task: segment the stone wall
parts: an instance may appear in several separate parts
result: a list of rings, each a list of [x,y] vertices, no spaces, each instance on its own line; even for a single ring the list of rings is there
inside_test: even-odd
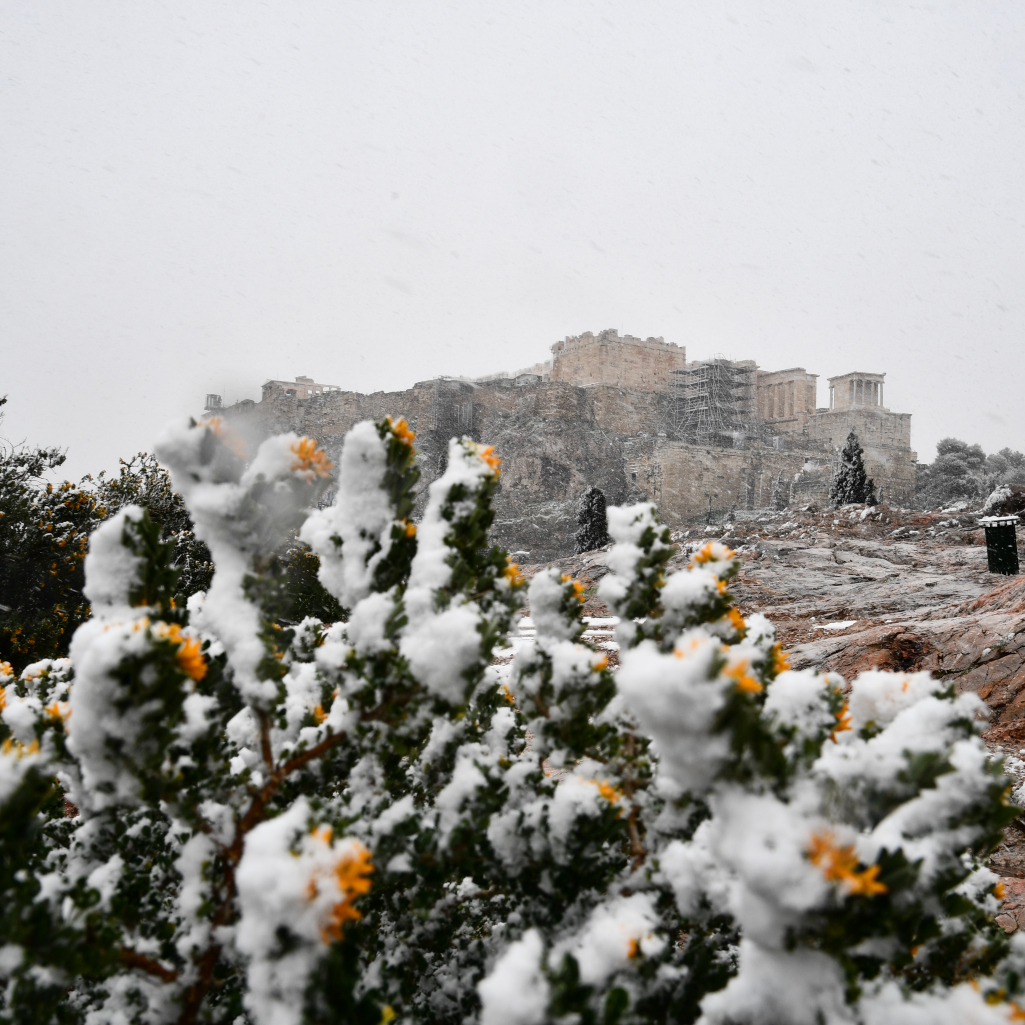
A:
[[[764,508],[770,505],[775,481],[781,472],[793,500],[805,503],[826,498],[829,484],[829,465],[826,459],[816,460],[799,451],[781,452],[757,442],[744,449],[724,449],[694,445],[658,437],[648,446],[628,446],[627,471],[632,482],[657,504],[664,520],[673,526],[705,522],[710,516],[717,523],[732,509]]]
[[[758,371],[756,386],[758,418],[764,422],[790,419],[801,415],[815,413],[817,398],[817,375],[807,373],[802,367],[774,372]]]
[[[596,335],[587,332],[579,336],[570,336],[552,346],[553,362],[550,379],[586,386],[608,385],[636,391],[668,392],[671,371],[686,366],[686,349],[658,338],[642,339],[627,335],[621,338],[615,329],[609,329]]]

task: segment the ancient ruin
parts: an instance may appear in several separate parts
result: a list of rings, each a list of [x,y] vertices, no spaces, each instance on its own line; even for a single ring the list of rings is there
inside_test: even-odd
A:
[[[477,379],[443,378],[421,382],[404,391],[361,394],[299,376],[294,382],[267,381],[260,402],[247,400],[219,410],[244,430],[259,437],[289,429],[316,437],[334,454],[352,425],[365,418],[404,416],[415,431],[424,481],[433,481],[444,465],[449,437],[463,434],[494,445],[504,464],[495,525],[496,541],[539,562],[573,553],[577,503],[588,485],[600,487],[611,504],[648,498],[656,503],[664,520],[673,526],[722,520],[730,510],[769,507],[781,481],[789,505],[826,502],[832,465],[851,428],[856,431],[881,500],[906,505],[914,493],[916,457],[910,446],[910,414],[894,413],[882,406],[884,374],[852,373],[829,379],[829,406],[817,407],[816,376],[801,368],[764,372],[753,360],[733,361],[720,357],[687,363],[685,348],[658,338],[641,339],[608,330],[566,338],[552,345],[550,360],[520,371]]]

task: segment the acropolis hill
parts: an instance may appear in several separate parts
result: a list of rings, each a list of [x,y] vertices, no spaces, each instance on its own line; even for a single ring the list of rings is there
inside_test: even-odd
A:
[[[679,525],[769,505],[777,479],[793,505],[826,499],[833,459],[852,427],[864,447],[867,467],[883,500],[898,504],[910,502],[914,490],[916,457],[910,446],[910,414],[894,413],[883,406],[884,374],[855,372],[828,379],[828,406],[817,408],[817,376],[801,368],[765,372],[754,361],[706,360],[687,363],[685,348],[658,338],[641,339],[610,330],[565,338],[551,346],[551,359],[520,372],[477,379],[437,378],[404,391],[361,394],[299,376],[294,382],[268,380],[259,403],[247,399],[222,411],[219,396],[208,396],[208,408],[221,411],[246,432],[262,436],[289,430],[316,437],[334,458],[347,431],[361,419],[404,416],[415,431],[424,484],[443,471],[449,437],[462,434],[493,445],[503,461],[494,532],[496,541],[539,562],[572,553],[577,499],[590,484],[603,489],[610,504],[651,498],[668,524]]]

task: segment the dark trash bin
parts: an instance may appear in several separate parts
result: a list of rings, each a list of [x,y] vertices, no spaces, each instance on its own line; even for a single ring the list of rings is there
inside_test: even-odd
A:
[[[978,522],[985,528],[989,571],[1005,575],[1018,575],[1019,569],[1016,534],[1018,519],[1016,515],[982,517]]]

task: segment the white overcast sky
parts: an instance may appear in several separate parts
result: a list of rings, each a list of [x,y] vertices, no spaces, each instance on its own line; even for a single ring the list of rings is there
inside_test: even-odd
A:
[[[168,418],[200,411],[206,391],[258,399],[263,379],[304,375],[355,390],[398,389],[437,375],[478,375],[540,361],[558,337],[608,327],[685,344],[691,359],[718,354],[819,373],[819,405],[827,403],[826,377],[855,370],[887,373],[887,406],[912,414],[912,445],[929,461],[941,436],[1025,449],[1025,257],[1023,253],[1025,150],[1025,4],[1004,2],[920,3],[876,0],[601,2],[174,1],[6,0],[0,10],[0,391],[10,396],[2,436],[69,447],[69,476],[116,466],[117,457],[148,447]]]

